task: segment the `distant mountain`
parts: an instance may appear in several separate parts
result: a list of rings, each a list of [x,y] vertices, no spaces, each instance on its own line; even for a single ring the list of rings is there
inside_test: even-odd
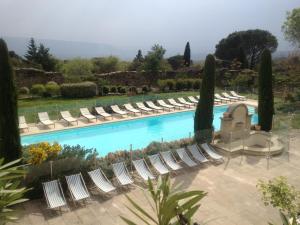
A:
[[[67,59],[77,57],[87,58],[94,57],[108,56],[113,55],[118,56],[123,59],[132,59],[135,55],[137,50],[127,50],[114,47],[106,44],[96,43],[81,42],[67,41],[58,40],[42,39],[35,39],[37,44],[42,43],[49,48],[52,55],[61,59]],[[27,46],[30,38],[16,37],[3,37],[7,43],[9,50],[15,51],[19,55],[24,56],[27,50]]]
[[[100,57],[113,55],[118,57],[124,60],[132,60],[135,56],[137,54],[138,48],[127,48],[129,49],[122,48],[118,48],[107,44],[97,43],[82,42],[68,41],[59,40],[41,39],[35,39],[37,44],[42,43],[50,49],[51,54],[58,58],[63,59],[68,59],[76,57],[88,58],[95,57]],[[3,37],[7,43],[9,50],[14,51],[20,56],[24,56],[27,50],[27,46],[30,38],[20,37]],[[201,53],[192,51],[192,59],[196,61],[205,59],[206,53],[202,52]],[[171,49],[167,49],[166,57],[169,57],[179,53],[177,53]],[[146,54],[147,50],[142,53]]]

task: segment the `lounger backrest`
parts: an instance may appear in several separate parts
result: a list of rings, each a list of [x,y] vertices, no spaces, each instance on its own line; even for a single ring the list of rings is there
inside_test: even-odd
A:
[[[168,101],[172,104],[176,104],[174,105],[179,104],[172,98],[168,99]]]
[[[51,208],[51,209],[59,207],[64,206],[66,205],[66,201],[64,195],[59,181],[58,180],[55,180],[43,183],[42,184],[43,188],[45,197],[49,208]]]
[[[154,179],[154,176],[153,175],[146,164],[147,163],[143,160],[145,159],[140,159],[138,160],[133,160],[132,162],[136,170],[141,177],[146,181],[150,178],[150,179]]]
[[[103,107],[95,107],[96,112],[99,113],[105,113],[105,109],[104,111]]]
[[[71,193],[74,200],[78,201],[84,199],[89,198],[90,196],[83,179],[81,173],[77,174],[71,175],[70,176],[66,176],[66,179],[68,187]]]
[[[194,158],[200,162],[206,162],[208,161],[206,157],[201,153],[196,145],[192,145],[187,147],[190,152]]]
[[[62,117],[65,118],[71,118],[72,116],[69,111],[63,111],[61,112],[60,112]]]
[[[159,155],[160,154],[156,154],[148,156],[149,159],[154,168],[161,174],[165,174],[170,172],[169,171],[168,168],[164,165]]]
[[[118,105],[112,105],[111,108],[116,111],[121,111],[121,110]]]
[[[213,159],[217,160],[221,160],[223,157],[214,151],[211,147],[212,146],[210,146],[206,143],[202,144],[201,143],[201,148]]]
[[[141,108],[145,108],[145,105],[141,102],[137,102],[136,105]]]
[[[122,185],[125,185],[133,183],[133,182],[127,170],[124,162],[122,162],[113,164],[112,163],[113,171],[116,177]]]
[[[38,116],[41,121],[50,120],[47,112],[42,112],[38,113]]]
[[[102,169],[97,169],[89,172],[88,173],[90,177],[93,181],[96,186],[101,190],[105,192],[109,192],[113,190],[115,190],[115,188],[112,184],[103,173],[101,170]]]
[[[197,165],[190,157],[187,153],[184,148],[179,148],[181,149],[177,149],[176,151],[178,155],[183,162],[190,167],[196,166]]]
[[[80,108],[80,112],[84,115],[91,115],[90,111],[86,108]]]
[[[165,151],[161,152],[161,155],[163,159],[169,167],[173,170],[177,170],[181,168],[181,167],[175,160],[171,152],[172,151]]]
[[[158,107],[151,101],[146,101],[147,104],[152,107],[155,106],[153,107]]]
[[[234,91],[230,91],[230,93],[234,96],[238,96],[238,94]]]
[[[26,124],[26,120],[24,116],[19,116],[19,124]]]
[[[226,92],[222,92],[223,96],[228,97],[230,97]]]
[[[134,109],[132,105],[128,103],[123,105],[126,107],[124,108],[130,109]]]
[[[166,105],[166,103],[162,100],[157,100],[158,103],[162,105]]]

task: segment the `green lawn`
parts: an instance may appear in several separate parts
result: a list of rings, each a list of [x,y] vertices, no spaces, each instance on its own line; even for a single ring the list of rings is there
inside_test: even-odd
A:
[[[91,109],[95,106],[107,106],[115,104],[121,105],[129,102],[134,103],[134,102],[151,100],[172,98],[175,97],[183,97],[193,95],[199,95],[199,92],[190,91],[186,92],[181,92],[159,93],[155,94],[153,93],[145,95],[125,96],[109,96],[99,97],[84,99],[74,99],[52,98],[23,99],[18,101],[18,105],[19,115],[25,115],[27,122],[37,122],[37,112],[48,112],[51,119],[59,119],[59,112],[65,110],[69,110],[73,116],[79,116],[79,108],[86,107]]]

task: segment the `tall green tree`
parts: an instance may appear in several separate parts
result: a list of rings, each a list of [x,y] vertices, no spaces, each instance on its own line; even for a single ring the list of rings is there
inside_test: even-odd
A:
[[[156,75],[161,71],[164,69],[164,58],[163,58],[166,51],[161,45],[155,44],[148,53],[145,57],[144,63],[143,63],[142,67],[146,72],[155,76]]]
[[[50,49],[46,47],[42,44],[40,43],[38,48],[37,46],[34,39],[32,38],[31,38],[28,45],[28,49],[26,55],[25,53],[25,58],[29,61],[33,63],[35,63],[41,65],[42,69],[46,70],[47,71],[54,71],[58,62],[58,60],[53,57],[50,53]]]
[[[228,60],[238,59],[240,52],[240,48],[242,48],[249,64],[249,69],[253,69],[257,64],[264,49],[268,49],[272,52],[276,51],[278,44],[276,37],[269,32],[264,30],[257,29],[253,30],[249,30],[236,32],[230,34],[225,38],[220,41],[216,46],[215,54],[219,59]]]
[[[27,48],[27,53],[25,54],[25,58],[29,61],[33,61],[33,62],[35,61],[37,57],[38,47],[36,45],[34,38],[31,38],[29,41],[29,43],[27,47],[28,49]]]
[[[209,54],[206,58],[204,68],[204,72],[200,92],[200,99],[197,105],[194,121],[194,129],[195,139],[198,143],[209,142],[211,141],[213,132],[213,113],[214,99],[215,77],[215,59],[213,55]]]
[[[259,71],[258,88],[258,99],[259,97],[258,104],[258,123],[261,127],[261,130],[269,132],[272,128],[272,123],[274,111],[273,88],[272,64],[271,52],[267,49],[265,49],[261,55],[261,59]]]
[[[241,68],[244,69],[248,68],[248,61],[245,53],[242,47],[240,47],[239,50],[238,56],[237,58],[238,60],[241,64]]]
[[[21,157],[21,152],[20,137],[18,125],[17,98],[16,90],[14,80],[14,74],[13,69],[11,65],[9,56],[7,46],[4,40],[0,38],[0,102],[0,158],[4,158],[6,162],[7,161],[11,161],[17,159]]]
[[[188,67],[190,66],[191,62],[191,53],[190,46],[189,42],[187,42],[185,47],[184,54],[183,59],[184,57],[184,65]]]
[[[287,16],[285,21],[282,27],[282,29],[285,35],[285,38],[299,48],[300,48],[300,8],[296,8],[291,11],[292,12],[287,12]]]
[[[143,64],[144,60],[144,58],[141,50],[139,49],[137,54],[133,60],[129,67],[130,70],[138,70],[141,65]]]
[[[167,59],[168,62],[171,66],[173,70],[176,70],[180,68],[184,65],[184,59],[182,55],[174,55],[176,56],[172,56]]]

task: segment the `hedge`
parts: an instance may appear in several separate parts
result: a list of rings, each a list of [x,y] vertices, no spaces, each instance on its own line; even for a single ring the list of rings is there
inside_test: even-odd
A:
[[[69,98],[84,98],[93,97],[97,95],[97,86],[95,83],[91,82],[83,82],[79,83],[66,83],[61,85],[61,93],[62,97]]]
[[[164,80],[158,80],[158,85],[160,90],[163,91],[170,91],[175,90],[179,91],[184,90],[189,90],[193,89],[196,90],[200,89],[201,83],[199,79],[166,79]]]
[[[60,86],[55,82],[51,81],[49,82],[45,85],[46,93],[47,96],[51,97],[60,95]]]

